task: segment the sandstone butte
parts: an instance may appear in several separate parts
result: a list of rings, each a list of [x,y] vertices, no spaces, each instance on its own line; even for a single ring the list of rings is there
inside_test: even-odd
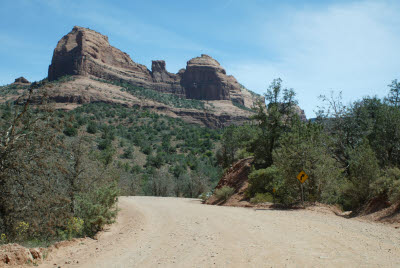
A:
[[[243,86],[231,75],[227,75],[225,69],[213,58],[204,54],[188,61],[186,67],[175,74],[167,71],[165,60],[152,60],[151,71],[144,65],[134,62],[128,54],[110,45],[107,37],[91,29],[75,26],[71,31],[60,39],[54,51],[51,63],[48,70],[48,81],[54,81],[66,75],[74,76],[74,79],[60,83],[55,83],[47,89],[48,96],[55,101],[59,109],[72,109],[78,105],[93,102],[117,103],[128,106],[136,106],[144,108],[173,117],[178,117],[188,122],[200,124],[210,127],[217,128],[232,124],[240,124],[248,120],[253,114],[249,108],[254,107],[258,101],[263,100],[261,96],[248,90]],[[127,83],[137,87],[145,88],[167,94],[172,94],[184,99],[193,99],[203,101],[205,109],[176,107],[172,105],[126,92],[121,87],[107,82]],[[304,118],[304,112],[298,109],[299,114]]]
[[[16,78],[13,84],[18,85],[29,85],[30,83],[27,79],[23,77],[18,77],[20,78]]]
[[[152,62],[152,71],[148,70],[146,66],[133,62],[129,55],[110,45],[108,41],[108,37],[90,29],[75,26],[72,31],[63,37],[58,43],[54,51],[51,65],[49,67],[48,78],[50,81],[55,80],[65,75],[73,75],[92,76],[102,79],[112,81],[122,81],[127,82],[133,85],[152,89],[166,93],[172,93],[189,99],[208,100],[233,100],[243,105],[245,104],[244,97],[241,93],[241,86],[233,76],[228,76],[225,71],[216,60],[207,55],[202,55],[187,62],[187,69],[182,69],[176,74],[169,73],[166,69],[166,65],[165,61],[158,60]]]

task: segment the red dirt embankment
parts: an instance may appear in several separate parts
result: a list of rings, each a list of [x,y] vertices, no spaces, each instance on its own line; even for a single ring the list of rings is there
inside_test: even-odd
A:
[[[234,165],[230,167],[221,179],[215,189],[219,189],[225,186],[229,186],[235,190],[234,194],[225,202],[223,200],[219,200],[214,194],[204,203],[208,204],[215,205],[234,206],[243,207],[253,206],[249,202],[245,195],[245,191],[247,190],[248,186],[248,176],[250,172],[252,163],[254,159],[251,157],[237,161]]]

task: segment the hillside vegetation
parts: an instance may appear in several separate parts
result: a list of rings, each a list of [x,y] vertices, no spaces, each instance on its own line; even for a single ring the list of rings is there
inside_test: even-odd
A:
[[[1,243],[16,241],[31,245],[42,244],[56,240],[85,235],[92,236],[106,224],[112,223],[118,210],[116,204],[119,195],[144,195],[197,197],[215,186],[221,174],[221,168],[217,165],[214,152],[220,136],[219,131],[188,124],[179,119],[174,119],[144,110],[108,104],[87,104],[68,112],[54,109],[52,104],[48,103],[43,92],[40,99],[35,99],[35,105],[30,105],[31,97],[0,105],[0,129],[1,133],[0,170],[0,227]],[[31,85],[30,92],[42,90],[42,83]]]
[[[294,90],[282,88],[281,79],[275,79],[266,92],[267,110],[261,103],[255,118],[255,123],[241,126],[231,126],[225,129],[221,139],[222,147],[218,154],[219,162],[225,169],[238,160],[250,156],[254,156],[254,165],[249,177],[249,187],[247,191],[247,198],[262,202],[268,201],[290,206],[301,201],[301,183],[295,178],[302,169],[310,176],[303,185],[304,193],[304,201],[338,204],[345,210],[359,211],[369,202],[377,202],[380,208],[399,203],[400,198],[400,83],[395,79],[389,87],[389,93],[386,98],[367,97],[346,105],[341,100],[341,95],[320,96],[325,106],[321,108],[316,120],[305,122],[300,120],[293,109],[297,103]]]
[[[113,85],[120,86],[122,91],[126,91],[137,97],[156,101],[167,105],[172,107],[181,108],[185,108],[201,110],[205,109],[204,101],[192,99],[188,99],[180,97],[174,94],[163,93],[155,90],[142,87],[135,86],[125,82],[113,82],[106,80],[98,79],[94,80],[104,83],[108,83]]]
[[[382,99],[375,97],[366,97],[345,107],[339,96],[321,97],[327,107],[321,108],[317,120],[301,121],[295,108],[297,104],[294,91],[282,87],[282,80],[275,79],[265,94],[267,108],[261,101],[251,123],[239,126],[232,125],[222,130],[206,128],[145,110],[113,104],[97,103],[85,104],[71,111],[55,110],[52,103],[47,100],[44,84],[49,82],[32,83],[25,98],[0,105],[0,225],[1,244],[15,241],[31,245],[42,244],[57,240],[88,235],[93,236],[106,225],[113,222],[118,212],[117,203],[119,195],[136,195],[198,197],[207,198],[220,179],[223,172],[239,159],[254,157],[246,196],[254,202],[272,201],[289,207],[302,201],[302,187],[304,201],[338,204],[344,209],[357,212],[371,200],[378,200],[386,206],[400,202],[400,83],[393,81],[388,96]],[[214,192],[222,199],[227,200],[233,193],[233,189],[224,188]],[[303,170],[310,176],[302,186],[295,176]],[[124,84],[125,90],[133,90],[132,94],[148,94]],[[194,108],[197,102],[176,102],[168,99],[177,105],[188,105]]]

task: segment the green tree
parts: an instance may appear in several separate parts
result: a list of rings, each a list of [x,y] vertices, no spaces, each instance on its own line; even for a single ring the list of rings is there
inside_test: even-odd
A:
[[[303,184],[304,192],[304,200],[313,202],[318,201],[328,203],[336,203],[339,197],[338,188],[340,181],[340,170],[335,159],[331,156],[327,142],[330,139],[323,133],[321,125],[309,122],[305,123],[298,121],[292,128],[290,132],[284,134],[281,138],[280,142],[281,146],[275,150],[273,156],[274,164],[278,169],[282,178],[282,182],[276,186],[276,197],[286,204],[300,200],[301,196],[301,188],[300,183],[296,178],[299,172],[304,170],[309,177]]]
[[[366,201],[373,197],[373,191],[371,186],[375,181],[379,179],[381,175],[381,171],[379,167],[378,161],[373,150],[366,139],[358,146],[349,152],[350,157],[349,164],[349,175],[343,191],[342,204],[346,210],[351,210],[360,208]]]
[[[389,85],[390,90],[389,94],[387,98],[388,102],[392,104],[393,106],[398,107],[400,106],[400,82],[396,79],[392,81],[393,82]]]
[[[2,120],[0,123],[0,232],[6,234],[11,241],[16,235],[15,228],[20,220],[26,222],[31,226],[29,236],[34,232],[42,233],[45,228],[46,214],[55,218],[54,223],[59,224],[59,218],[63,217],[66,212],[65,203],[61,204],[57,199],[64,197],[64,190],[60,184],[63,180],[56,167],[59,157],[60,142],[57,137],[57,129],[62,129],[62,125],[54,114],[53,108],[38,90],[39,84],[34,82],[28,90],[27,95],[23,96],[5,110],[8,116],[3,116],[2,105],[0,111]],[[43,104],[34,107],[30,105],[34,89],[38,101]]]
[[[246,124],[241,126],[232,125],[225,128],[222,135],[221,142],[221,147],[217,154],[218,161],[223,168],[226,168],[241,158],[248,156],[252,153],[248,152],[249,142],[255,138],[257,129],[252,125]]]
[[[255,161],[255,165],[260,168],[265,168],[271,166],[273,162],[272,154],[274,149],[279,146],[279,139],[282,134],[290,129],[292,120],[297,116],[294,109],[297,102],[295,99],[295,93],[293,89],[282,88],[282,80],[278,78],[273,81],[265,94],[265,99],[267,103],[266,109],[263,101],[258,104],[257,114],[253,118],[258,124],[259,130],[256,138],[252,141],[250,151],[254,153]]]

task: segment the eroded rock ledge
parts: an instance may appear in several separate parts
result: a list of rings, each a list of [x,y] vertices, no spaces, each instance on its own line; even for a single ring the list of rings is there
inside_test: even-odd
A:
[[[227,75],[225,69],[213,58],[204,54],[188,61],[185,69],[181,69],[177,74],[169,73],[166,69],[166,61],[158,60],[152,62],[152,70],[148,70],[146,66],[134,62],[129,55],[110,45],[108,41],[108,37],[90,29],[76,26],[59,41],[54,51],[52,61],[47,75],[50,81],[55,80],[65,75],[80,75],[113,81],[126,82],[133,85],[153,89],[162,92],[175,94],[189,99],[210,100],[233,100],[237,103],[250,108],[256,100],[248,97],[252,94],[247,94],[234,77]]]

